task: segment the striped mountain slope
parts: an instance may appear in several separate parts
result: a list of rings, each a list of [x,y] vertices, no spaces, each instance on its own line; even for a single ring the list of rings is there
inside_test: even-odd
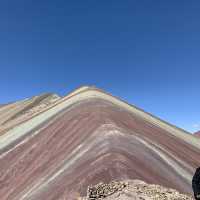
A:
[[[83,87],[76,90],[65,97],[60,98],[50,105],[38,111],[26,119],[12,124],[12,128],[3,129],[0,139],[0,195],[2,200],[56,200],[67,199],[71,200],[75,199],[79,196],[84,196],[88,185],[93,185],[102,181],[109,182],[113,180],[134,179],[139,179],[149,183],[157,184],[176,189],[184,193],[191,193],[191,179],[196,167],[200,165],[200,139],[194,137],[187,132],[168,123],[146,112],[96,88],[92,87]],[[17,112],[12,114],[7,110],[2,111],[0,107],[0,114],[3,118],[1,124],[10,123],[20,117],[16,113],[24,113],[19,110],[26,110],[22,102],[16,108]],[[34,109],[34,105],[32,105],[30,109]]]

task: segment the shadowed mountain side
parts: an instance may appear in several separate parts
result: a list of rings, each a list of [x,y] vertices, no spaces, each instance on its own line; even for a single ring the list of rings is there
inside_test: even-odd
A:
[[[72,103],[64,109],[61,109],[58,113],[39,125],[27,134],[22,136],[14,142],[1,149],[0,162],[0,178],[1,182],[0,189],[0,195],[2,200],[14,199],[27,200],[41,200],[45,199],[52,200],[65,198],[72,200],[78,192],[83,197],[88,185],[95,184],[101,181],[107,182],[117,179],[140,179],[150,183],[160,184],[168,187],[173,188],[185,193],[191,193],[191,179],[195,169],[200,163],[200,151],[193,143],[187,142],[185,138],[185,133],[181,136],[173,134],[167,129],[162,128],[156,124],[152,123],[136,113],[128,111],[122,107],[118,106],[110,101],[105,100],[97,97],[82,100],[78,97],[79,100]]]
[[[32,97],[32,98],[17,102],[8,104],[2,107],[0,107],[0,134],[2,134],[6,131],[15,126],[31,118],[43,110],[51,106],[61,98],[59,96],[55,94],[48,93],[38,96]]]

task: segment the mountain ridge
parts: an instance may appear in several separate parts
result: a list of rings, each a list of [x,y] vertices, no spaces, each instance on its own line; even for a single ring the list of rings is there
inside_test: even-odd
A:
[[[141,109],[140,109],[135,106],[131,105],[120,99],[117,99],[117,97],[115,97],[104,92],[103,91],[93,87],[92,88],[88,87],[82,87],[78,89],[70,93],[70,94],[66,96],[61,99],[61,102],[57,102],[60,104],[67,100],[69,101],[71,98],[76,97],[82,93],[82,94],[88,92],[86,93],[90,93],[88,98],[86,94],[85,96],[87,97],[83,99],[91,98],[95,98],[95,96],[96,94],[96,97],[101,98],[103,95],[103,99],[109,101],[110,96],[112,99],[112,103],[116,103],[119,107],[119,104],[125,105],[126,109],[128,106],[128,110],[130,111],[129,109],[132,108],[133,112],[135,111],[139,113],[139,114],[144,113],[143,117],[147,117],[145,119],[151,120],[158,125],[162,125],[161,126],[161,127],[168,128],[169,131],[169,128],[171,132],[174,132],[180,134],[181,132],[182,136],[184,132],[186,134],[184,135],[186,138],[183,137],[183,138],[187,143],[189,139],[189,141],[198,148],[200,148],[197,141],[190,135],[186,131],[176,127],[176,126],[170,124],[146,112]],[[56,104],[52,106],[54,107],[58,104]],[[52,109],[52,108],[53,107],[49,108]],[[44,109],[43,113],[45,111]],[[159,123],[160,121],[160,124]]]

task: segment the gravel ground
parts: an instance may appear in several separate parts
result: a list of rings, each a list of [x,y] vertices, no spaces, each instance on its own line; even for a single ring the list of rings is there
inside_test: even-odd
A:
[[[88,187],[87,195],[88,196],[80,199],[83,200],[133,200],[194,200],[192,196],[193,195],[190,195],[182,194],[177,191],[173,189],[163,187],[159,185],[148,184],[142,181],[138,180],[127,180],[129,181],[117,182],[112,182],[108,184],[100,183],[97,185]]]

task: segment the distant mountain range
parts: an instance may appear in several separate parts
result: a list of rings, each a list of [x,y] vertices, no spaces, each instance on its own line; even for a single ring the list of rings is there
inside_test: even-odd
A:
[[[191,179],[196,167],[200,166],[200,151],[199,138],[140,109],[95,87],[84,86],[72,92],[63,98],[55,94],[44,94],[17,102],[4,105],[0,107],[0,192],[1,200],[56,200],[67,199],[72,200],[86,195],[87,187],[102,182],[109,182],[113,180],[122,180],[139,179],[152,184],[157,184],[176,189],[181,192],[191,194]]]
[[[199,136],[200,136],[200,131],[198,131],[194,133],[194,135]]]

